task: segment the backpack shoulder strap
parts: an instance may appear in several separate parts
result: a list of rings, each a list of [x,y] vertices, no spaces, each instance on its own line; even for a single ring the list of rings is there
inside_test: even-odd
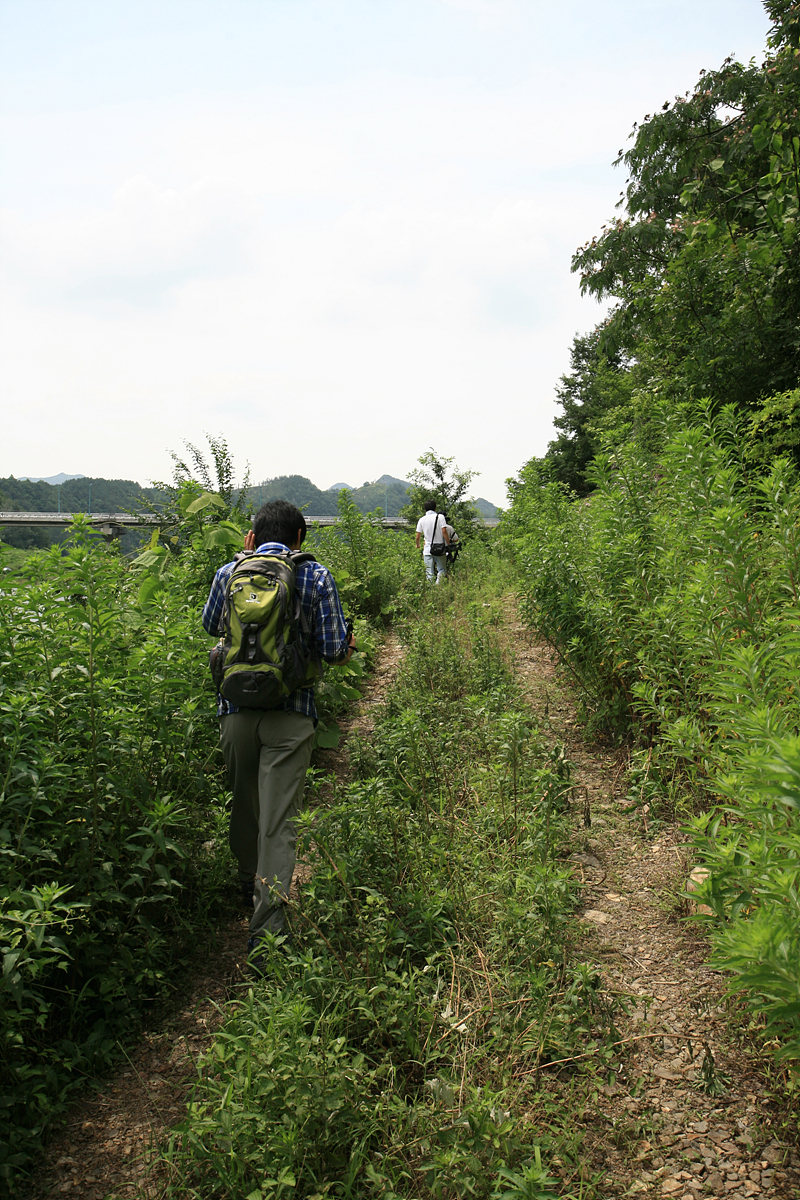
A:
[[[289,551],[289,556],[295,568],[308,563],[317,563],[318,561],[313,553],[298,551]],[[311,631],[302,605],[299,596],[296,592],[296,611],[301,630],[305,636],[310,637]],[[312,657],[318,658],[316,647],[312,647]]]

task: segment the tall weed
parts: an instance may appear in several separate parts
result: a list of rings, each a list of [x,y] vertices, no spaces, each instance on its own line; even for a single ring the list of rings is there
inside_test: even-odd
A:
[[[70,548],[39,555],[0,592],[0,935],[4,944],[0,1002],[2,1084],[0,1178],[7,1183],[23,1168],[51,1116],[61,1108],[70,1089],[111,1061],[117,1039],[135,1028],[149,1002],[165,988],[225,878],[225,865],[201,853],[202,841],[216,839],[222,822],[221,783],[214,747],[214,722],[199,649],[207,638],[199,631],[187,581],[141,604],[137,577],[113,549],[98,544],[79,526]]]
[[[497,632],[497,612],[484,578],[475,587],[458,584],[430,589],[405,629],[406,655],[368,749],[356,756],[360,775],[334,803],[304,815],[299,838],[311,869],[292,914],[293,943],[276,944],[266,980],[252,986],[233,1007],[212,1053],[203,1061],[190,1110],[166,1151],[173,1196],[276,1198],[282,1196],[489,1197],[568,1195],[568,1183],[552,1181],[542,1164],[542,1134],[525,1116],[537,1068],[609,1037],[608,1013],[593,1005],[591,973],[571,967],[565,947],[566,920],[576,900],[570,875],[561,863],[568,784],[521,705]]]
[[[512,487],[513,505],[505,525],[504,542],[519,564],[525,613],[555,647],[581,687],[593,722],[647,750],[646,762],[638,767],[631,803],[647,803],[654,813],[727,802],[697,823],[697,839],[712,876],[700,893],[716,912],[718,959],[737,975],[734,982],[785,1036],[783,1055],[800,1058],[796,1021],[800,997],[795,940],[787,934],[797,902],[800,844],[795,793],[780,790],[792,774],[800,717],[798,700],[800,539],[800,488],[793,465],[781,459],[759,474],[743,460],[744,427],[731,408],[715,416],[701,406],[696,423],[684,429],[665,416],[658,454],[632,442],[596,460],[593,478],[598,488],[587,500],[577,501],[548,477],[543,463],[528,464]]]

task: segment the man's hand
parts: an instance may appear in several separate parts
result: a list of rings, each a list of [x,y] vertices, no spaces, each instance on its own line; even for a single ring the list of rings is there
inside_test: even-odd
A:
[[[253,552],[256,548],[254,531],[250,530],[245,536],[244,541],[244,550],[247,552]]]
[[[415,545],[417,549],[420,547],[421,533],[417,530],[415,538]]]
[[[357,648],[354,634],[351,632],[348,640],[346,657],[340,660],[337,665],[344,665],[349,662]]]

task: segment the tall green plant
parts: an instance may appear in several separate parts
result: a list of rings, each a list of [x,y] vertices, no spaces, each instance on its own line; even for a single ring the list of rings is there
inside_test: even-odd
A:
[[[65,554],[59,548],[34,558],[0,594],[0,895],[0,927],[4,948],[0,1009],[2,1083],[0,1177],[7,1182],[20,1171],[71,1088],[111,1060],[117,1039],[133,1028],[147,1002],[165,988],[193,931],[203,927],[226,868],[197,853],[200,841],[216,837],[222,813],[214,724],[201,653],[206,641],[178,560],[170,587],[144,601],[138,597],[137,578],[114,548],[99,544],[79,520]]]
[[[419,589],[413,545],[405,531],[384,529],[380,510],[372,514],[363,515],[345,490],[338,495],[338,522],[336,526],[312,527],[304,547],[315,554],[333,573],[346,611],[378,623],[386,623],[396,611],[402,609],[409,587],[416,593]]]
[[[334,802],[305,814],[298,835],[311,869],[292,910],[293,945],[276,945],[268,976],[230,1010],[212,1051],[200,1067],[192,1101],[167,1150],[171,1195],[257,1197],[261,1200],[324,1195],[418,1197],[475,1196],[476,1200],[571,1195],[569,1175],[577,1170],[575,1150],[559,1143],[562,1179],[557,1183],[543,1165],[560,1135],[548,1136],[529,1118],[541,1065],[592,1045],[603,1061],[616,1034],[597,1002],[596,976],[567,962],[564,941],[566,919],[574,904],[573,883],[558,858],[566,831],[564,809],[568,780],[557,771],[520,703],[497,631],[496,582],[506,582],[491,562],[481,577],[425,596],[405,627],[407,654],[369,747],[358,756],[360,776]]]
[[[637,793],[663,815],[678,803],[706,807],[728,801],[697,825],[698,845],[712,872],[704,892],[719,919],[718,953],[760,1010],[786,1035],[785,1054],[796,1058],[798,1046],[791,1005],[800,1005],[797,977],[789,965],[795,944],[785,936],[797,903],[800,836],[792,788],[781,803],[770,799],[792,775],[800,717],[798,607],[800,571],[800,485],[792,463],[779,459],[761,473],[752,467],[745,440],[746,422],[730,405],[715,416],[705,404],[697,408],[695,424],[683,429],[670,417],[663,422],[663,447],[657,455],[633,441],[594,461],[595,490],[587,501],[577,501],[550,478],[546,464],[529,464],[511,486],[512,503],[502,534],[521,571],[523,611],[554,645],[580,685],[595,722],[648,749],[648,776]]]

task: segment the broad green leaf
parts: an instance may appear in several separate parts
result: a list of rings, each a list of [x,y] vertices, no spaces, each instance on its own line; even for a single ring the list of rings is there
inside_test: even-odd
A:
[[[148,575],[142,582],[138,591],[138,602],[143,607],[147,606],[155,597],[159,593],[163,590],[164,585],[158,575]]]
[[[193,515],[211,506],[219,508],[225,508],[224,502],[220,496],[215,493],[204,492],[189,505],[186,510],[187,514]]]
[[[341,732],[338,725],[334,720],[327,726],[321,720],[316,730],[315,741],[316,745],[325,748],[336,748],[340,742]]]
[[[133,564],[145,567],[153,567],[159,565],[168,553],[165,546],[160,546],[154,549],[149,549],[144,551],[133,560]]]
[[[240,530],[226,523],[217,525],[203,531],[203,545],[206,550],[215,547],[232,547],[241,548],[245,540]]]

